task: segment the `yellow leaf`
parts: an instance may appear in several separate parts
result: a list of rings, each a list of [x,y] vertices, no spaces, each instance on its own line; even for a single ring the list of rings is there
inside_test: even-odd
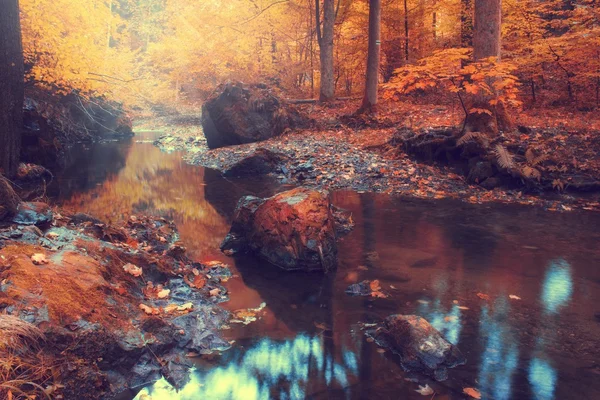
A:
[[[143,269],[133,264],[129,263],[123,266],[124,271],[135,277],[139,277],[142,275],[143,271]]]
[[[48,264],[49,262],[44,254],[40,253],[36,253],[31,256],[31,261],[36,265]]]

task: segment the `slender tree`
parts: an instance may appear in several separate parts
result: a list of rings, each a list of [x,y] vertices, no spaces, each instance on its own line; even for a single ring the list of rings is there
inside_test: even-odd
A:
[[[334,0],[323,0],[323,21],[321,26],[320,0],[315,0],[316,29],[318,42],[320,50],[321,77],[320,84],[320,94],[319,98],[320,102],[329,102],[335,100],[334,54],[334,35],[335,11]]]
[[[404,0],[403,4],[404,4],[404,31],[405,38],[404,36],[405,57],[405,61],[408,65],[409,57],[409,27],[408,6],[408,1]]]
[[[23,57],[18,0],[0,0],[0,137],[0,171],[11,178],[16,172],[20,156],[21,134],[23,122],[24,80],[24,72]]]
[[[369,15],[368,52],[365,91],[361,107],[357,112],[371,114],[376,113],[378,100],[378,88],[380,60],[381,40],[381,0],[369,0]]]

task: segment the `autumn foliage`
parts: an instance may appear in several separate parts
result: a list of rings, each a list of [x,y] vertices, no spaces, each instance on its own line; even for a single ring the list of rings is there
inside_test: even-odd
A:
[[[317,95],[320,74],[314,0],[215,0],[211,1],[165,0],[54,0],[22,0],[21,11],[27,83],[63,93],[75,92],[81,95],[105,95],[132,105],[149,105],[201,101],[217,84],[229,79],[268,81],[288,91],[292,97],[313,97]],[[571,105],[584,109],[595,108],[600,102],[599,9],[594,0],[507,0],[503,2],[502,41],[502,62],[467,63],[471,50],[472,22],[462,0],[408,0],[383,4],[380,80],[388,90],[389,99],[406,99],[406,94],[419,95],[442,91],[457,103],[463,94],[495,91],[511,107]],[[336,1],[335,46],[335,84],[338,95],[357,95],[363,91],[367,43],[368,1]]]

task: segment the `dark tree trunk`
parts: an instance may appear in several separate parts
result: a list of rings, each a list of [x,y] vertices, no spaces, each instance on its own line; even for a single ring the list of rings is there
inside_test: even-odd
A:
[[[0,171],[10,177],[15,175],[19,162],[21,134],[23,122],[24,80],[24,72],[19,10],[18,0],[0,0],[0,137]]]
[[[323,0],[323,22],[321,28],[320,7],[320,0],[315,0],[316,10],[316,21],[317,35],[320,51],[321,74],[320,85],[320,93],[319,98],[321,102],[329,102],[335,100],[334,56],[334,33],[335,13],[334,0]]]
[[[381,0],[369,0],[369,23],[368,52],[366,78],[365,92],[361,107],[358,112],[372,114],[376,113],[378,100],[378,84],[380,60],[380,55],[381,43],[380,39],[381,27]]]

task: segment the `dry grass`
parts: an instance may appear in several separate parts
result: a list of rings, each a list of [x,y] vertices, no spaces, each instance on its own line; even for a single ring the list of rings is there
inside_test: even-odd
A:
[[[0,399],[39,399],[43,398],[51,399],[51,395],[42,385],[51,381],[52,377],[50,363],[40,350],[40,344],[44,339],[42,332],[35,326],[11,315],[0,314]]]
[[[37,327],[14,316],[5,314],[0,314],[0,352],[11,351],[18,351],[32,346],[37,347],[38,343],[43,340],[44,337],[42,333]]]

